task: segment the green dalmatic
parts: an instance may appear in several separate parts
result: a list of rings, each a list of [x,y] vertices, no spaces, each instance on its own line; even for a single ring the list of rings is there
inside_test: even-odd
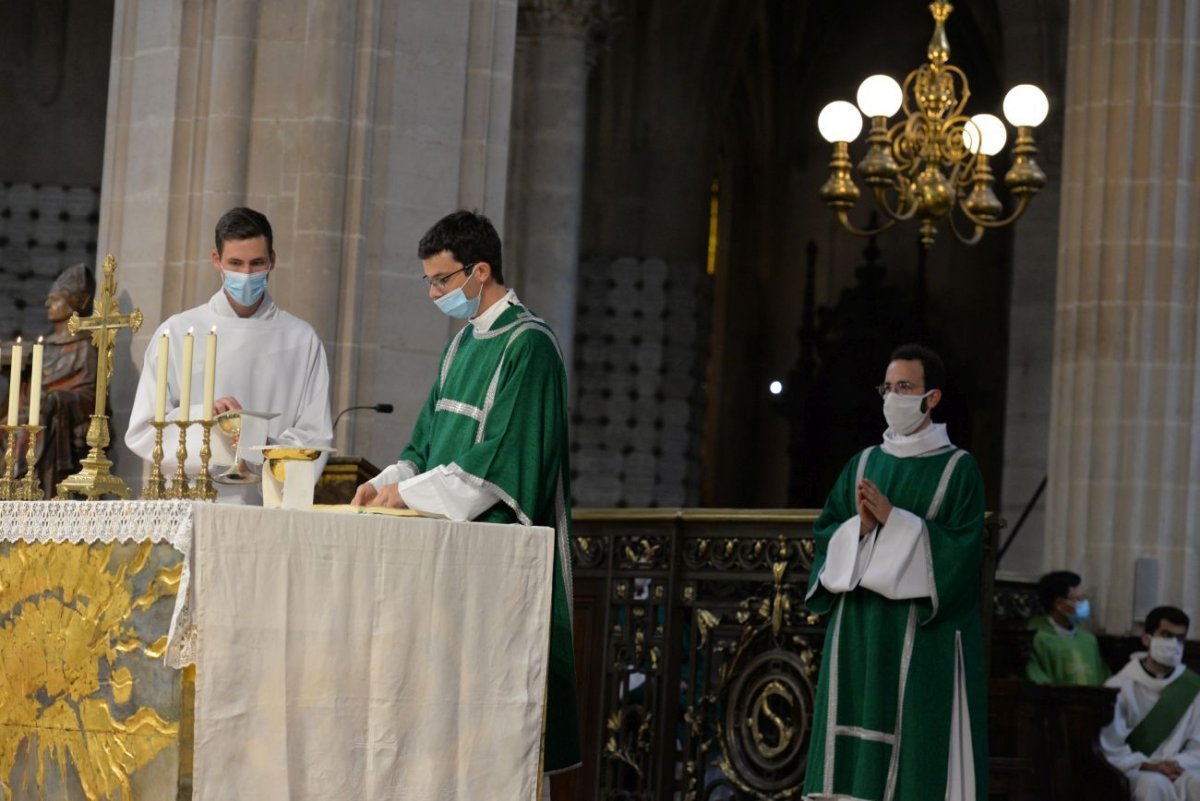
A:
[[[544,769],[548,772],[570,768],[581,761],[581,749],[571,619],[569,519],[570,515],[566,375],[556,339],[545,323],[522,307],[515,304],[502,312],[488,332],[468,325],[448,344],[439,365],[439,375],[417,420],[410,443],[401,454],[400,463],[408,462],[416,474],[443,464],[466,482],[483,487],[502,499],[476,519],[481,522],[550,526],[556,533]]]
[[[986,693],[980,611],[980,571],[984,540],[984,490],[978,467],[969,453],[948,445],[918,456],[897,457],[874,447],[864,451],[844,468],[814,528],[816,546],[807,604],[813,611],[830,614],[822,659],[804,787],[805,796],[898,801],[941,799],[984,801],[987,797]],[[919,517],[922,530],[914,558],[926,562],[929,596],[895,600],[859,585],[844,593],[833,593],[820,583],[831,539],[841,525],[856,516],[856,484],[863,475],[875,483],[894,506]],[[896,534],[897,524],[879,529],[876,543]]]

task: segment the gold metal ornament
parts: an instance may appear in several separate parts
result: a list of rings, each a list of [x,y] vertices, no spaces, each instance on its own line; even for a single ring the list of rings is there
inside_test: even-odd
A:
[[[150,425],[155,429],[155,443],[152,455],[151,468],[151,473],[144,486],[141,498],[145,500],[159,500],[166,499],[166,482],[162,472],[162,462],[164,454],[163,445],[163,430],[170,423],[151,420]]]
[[[1016,204],[1008,216],[992,188],[995,178],[989,164],[990,155],[1000,152],[1007,138],[1002,121],[991,115],[968,116],[964,111],[970,92],[966,74],[949,63],[950,48],[944,25],[954,7],[946,0],[934,0],[929,7],[936,26],[927,50],[927,62],[908,74],[901,86],[886,76],[872,76],[859,88],[858,105],[869,120],[867,152],[856,168],[886,219],[877,228],[859,228],[848,218],[861,193],[852,176],[848,143],[857,137],[863,120],[853,105],[840,102],[830,104],[821,112],[821,133],[834,147],[829,177],[819,194],[848,232],[868,237],[909,219],[919,221],[922,246],[931,247],[941,224],[947,221],[955,237],[967,245],[978,243],[987,229],[1005,227],[1020,218],[1047,178],[1035,161],[1034,128],[1044,119],[1048,106],[1044,92],[1030,85],[1015,87],[1006,98],[1003,111],[1016,131],[1012,166],[1005,175],[1005,183]],[[903,118],[889,127],[889,117],[899,110]],[[965,230],[960,230],[959,217],[965,222]]]
[[[43,493],[37,473],[36,466],[37,457],[36,450],[38,436],[44,430],[44,426],[28,424],[21,427],[28,433],[28,443],[26,453],[26,472],[20,486],[16,491],[18,499],[31,501],[44,499]]]
[[[793,613],[795,588],[787,581],[789,549],[781,540],[778,557],[771,565],[773,581],[769,593],[743,600],[737,617],[743,627],[737,644],[720,671],[719,707],[723,710],[716,729],[720,752],[718,766],[729,781],[755,798],[770,801],[799,798],[806,761],[807,741],[814,698],[814,655],[803,638],[794,634],[798,621]],[[713,628],[713,621],[702,621],[701,630]]]
[[[200,453],[201,465],[193,488],[192,497],[197,500],[216,501],[217,493],[209,471],[209,464],[211,456],[211,430],[214,422],[210,420],[201,420],[196,422],[202,427],[202,443]]]
[[[17,454],[17,444],[16,439],[19,425],[1,426],[0,430],[6,431],[5,464],[4,472],[0,480],[0,500],[15,500],[18,482],[15,477]]]
[[[160,662],[169,607],[158,606],[152,615],[146,612],[160,600],[175,598],[183,565],[179,554],[167,545],[57,542],[33,543],[13,542],[0,545],[0,673],[0,798],[26,797],[47,798],[76,780],[85,800],[133,798],[133,776],[168,748],[180,749],[180,694],[177,674]],[[161,681],[174,688],[163,695]]]
[[[127,315],[121,313],[116,295],[116,259],[111,253],[105,257],[99,296],[96,300],[93,315],[82,319],[76,311],[68,321],[68,330],[73,336],[83,330],[91,332],[93,344],[98,350],[99,368],[97,372],[95,411],[91,418],[86,440],[91,449],[82,462],[82,470],[60,482],[57,489],[57,499],[69,499],[74,493],[90,499],[98,499],[105,495],[113,495],[126,500],[131,492],[124,481],[111,473],[112,462],[107,458],[105,450],[111,441],[106,410],[107,388],[113,372],[113,350],[117,332],[124,327],[136,332],[144,321],[140,309],[135,308]]]
[[[176,471],[172,480],[166,489],[167,497],[171,499],[191,499],[191,489],[185,466],[187,457],[187,446],[186,433],[189,422],[176,420],[174,424],[178,427],[178,443],[176,452],[177,464]]]

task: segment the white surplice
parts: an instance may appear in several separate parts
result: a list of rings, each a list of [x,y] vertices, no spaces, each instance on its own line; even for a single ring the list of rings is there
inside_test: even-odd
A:
[[[329,374],[323,344],[310,324],[279,308],[268,293],[255,313],[246,319],[238,316],[221,289],[205,304],[174,315],[161,325],[150,338],[125,438],[126,446],[149,462],[154,448],[154,430],[149,424],[154,416],[159,340],[164,330],[170,337],[166,408],[168,420],[178,415],[183,340],[189,328],[193,329],[194,343],[190,400],[192,405],[202,402],[206,335],[216,325],[218,340],[214,398],[232,396],[247,410],[279,413],[268,424],[268,441],[307,446],[329,446],[332,442],[332,426],[329,402]],[[256,484],[243,487],[218,485],[220,502],[261,503],[261,486]],[[164,436],[163,472],[169,477],[176,467],[177,433],[169,429]],[[187,470],[194,476],[199,467],[200,426],[189,428]],[[322,455],[316,475],[326,462]]]
[[[833,593],[849,592],[861,585],[893,600],[933,596],[932,560],[926,556],[928,545],[923,519],[909,510],[893,507],[893,518],[887,522],[887,537],[880,537],[879,526],[860,537],[861,522],[856,514],[840,526],[831,539],[820,582]],[[896,435],[890,428],[885,432],[881,448],[885,453],[904,458],[916,458],[945,452],[951,445],[945,424],[932,424],[915,435]]]
[[[1163,690],[1184,671],[1186,665],[1179,665],[1163,678],[1152,677],[1141,664],[1148,652],[1133,653],[1124,668],[1105,682],[1106,686],[1119,688],[1112,722],[1100,732],[1100,744],[1108,761],[1128,776],[1135,801],[1190,801],[1200,797],[1200,698],[1195,699],[1168,737],[1150,754],[1135,752],[1127,743],[1128,736],[1146,717],[1157,702]],[[1158,773],[1141,771],[1141,764],[1160,761],[1175,760],[1186,773],[1173,781]]]

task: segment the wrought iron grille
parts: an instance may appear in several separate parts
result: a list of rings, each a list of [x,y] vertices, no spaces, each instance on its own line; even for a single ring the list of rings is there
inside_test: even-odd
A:
[[[822,630],[816,618],[806,614],[801,605],[811,563],[813,512],[653,511],[619,513],[581,510],[575,514],[577,625],[583,638],[585,747],[584,797],[638,801],[653,799],[781,799],[798,797],[804,767]]]
[[[580,677],[585,748],[577,798],[611,801],[771,801],[800,798],[825,622],[802,606],[813,554],[812,525],[819,513],[807,510],[578,510],[574,514],[576,652]],[[985,560],[983,598],[991,597],[991,547]]]

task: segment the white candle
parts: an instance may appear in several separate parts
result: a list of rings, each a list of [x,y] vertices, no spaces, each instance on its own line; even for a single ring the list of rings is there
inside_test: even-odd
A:
[[[180,377],[180,395],[178,420],[185,422],[189,421],[190,409],[190,396],[192,376],[193,348],[194,344],[193,329],[190,327],[184,338],[182,353],[182,363]]]
[[[206,349],[204,371],[203,420],[212,420],[215,385],[216,355],[217,344],[216,326],[214,325],[206,339]]]
[[[15,426],[19,421],[19,407],[20,383],[23,350],[19,336],[12,349],[8,407],[8,425]]]
[[[160,337],[157,363],[156,382],[156,400],[154,421],[162,423],[165,419],[167,388],[167,375],[169,355],[169,335],[165,331]]]
[[[42,387],[42,378],[44,351],[43,337],[39,336],[38,341],[34,345],[32,351],[31,378],[31,384],[29,414],[29,425],[38,425],[40,421],[40,410]]]

